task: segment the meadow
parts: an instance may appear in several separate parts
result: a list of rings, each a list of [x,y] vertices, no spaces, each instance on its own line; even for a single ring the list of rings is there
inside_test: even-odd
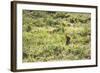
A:
[[[84,60],[91,59],[91,14],[89,13],[66,12],[62,11],[51,11],[27,10],[23,10],[23,23],[22,27],[23,27],[22,33],[23,43],[23,62],[45,62],[50,61],[71,60]]]

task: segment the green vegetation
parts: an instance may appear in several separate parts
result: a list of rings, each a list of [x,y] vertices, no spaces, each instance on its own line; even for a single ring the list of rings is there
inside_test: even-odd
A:
[[[39,62],[39,61],[43,62],[47,61],[64,60],[77,60],[90,59],[91,57],[91,38],[91,14],[87,13],[77,13],[67,12],[49,11],[41,11],[27,10],[23,10],[23,35],[22,33],[23,41],[23,62]]]

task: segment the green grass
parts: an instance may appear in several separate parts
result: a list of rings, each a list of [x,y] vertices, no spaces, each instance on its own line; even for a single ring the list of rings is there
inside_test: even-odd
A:
[[[89,13],[79,13],[63,12],[59,12],[41,11],[37,11],[23,10],[23,38],[23,62],[40,62],[51,61],[68,60],[78,60],[91,59],[91,40],[91,27],[90,23],[91,18]],[[67,36],[70,37],[70,41],[69,44],[65,44],[67,43],[65,42],[69,40],[65,37]]]

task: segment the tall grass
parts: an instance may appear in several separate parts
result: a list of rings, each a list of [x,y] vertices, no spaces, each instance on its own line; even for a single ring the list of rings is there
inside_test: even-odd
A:
[[[39,62],[52,61],[57,60],[55,61],[62,60],[78,60],[91,59],[91,43],[90,45],[91,39],[91,14],[87,13],[79,13],[63,12],[59,12],[43,11],[25,10],[23,10],[23,32],[22,36],[23,40],[23,62]],[[66,36],[70,38],[69,42],[70,43],[66,44],[66,40],[68,43],[68,38],[67,40]]]

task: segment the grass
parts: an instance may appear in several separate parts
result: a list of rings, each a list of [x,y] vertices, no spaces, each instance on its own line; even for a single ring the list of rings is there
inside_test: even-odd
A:
[[[23,10],[23,44],[23,62],[42,62],[51,61],[68,60],[80,60],[91,59],[91,43],[90,45],[91,39],[91,30],[90,19],[91,21],[90,14],[88,13],[80,13],[62,12],[57,12],[43,11],[39,11]],[[67,37],[66,39],[66,36],[70,38],[69,42]],[[66,41],[70,43],[66,44]]]

